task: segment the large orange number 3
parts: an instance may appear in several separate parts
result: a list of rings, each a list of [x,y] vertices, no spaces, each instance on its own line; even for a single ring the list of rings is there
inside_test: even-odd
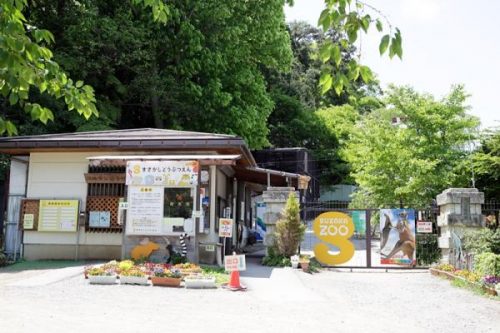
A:
[[[320,262],[327,265],[336,265],[344,263],[350,260],[353,256],[355,252],[355,248],[353,243],[348,240],[354,234],[354,225],[350,216],[344,213],[338,212],[328,212],[320,215],[313,221],[313,230],[316,237],[325,242],[335,246],[339,249],[339,253],[335,254],[330,254],[328,245],[321,243],[316,244],[314,248],[315,257]]]

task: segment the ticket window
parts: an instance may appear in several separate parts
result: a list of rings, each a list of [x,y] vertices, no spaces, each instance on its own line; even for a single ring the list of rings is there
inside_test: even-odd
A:
[[[172,233],[185,233],[192,234],[194,225],[192,216],[194,205],[193,195],[194,189],[192,188],[164,188],[164,219],[166,219],[170,225]]]

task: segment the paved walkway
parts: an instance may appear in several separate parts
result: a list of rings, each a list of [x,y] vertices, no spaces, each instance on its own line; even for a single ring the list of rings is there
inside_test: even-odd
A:
[[[468,291],[452,287],[449,282],[432,276],[426,272],[338,272],[330,271],[312,275],[290,269],[272,269],[255,264],[255,259],[248,258],[249,270],[242,274],[242,282],[248,286],[247,292],[231,292],[224,290],[192,290],[152,287],[128,286],[105,286],[89,285],[75,268],[46,272],[30,282],[0,285],[0,320],[2,332],[232,332],[405,332],[497,332],[500,325],[500,301],[475,295]],[[59,275],[59,279],[54,280],[54,275]]]

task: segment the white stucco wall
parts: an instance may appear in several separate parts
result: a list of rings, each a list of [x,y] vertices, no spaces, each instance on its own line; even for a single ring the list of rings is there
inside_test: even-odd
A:
[[[11,159],[10,168],[9,191],[9,195],[20,195],[24,196],[26,193],[26,173],[28,166],[29,161],[29,157],[25,156],[20,156],[15,158]]]
[[[88,170],[89,162],[87,158],[92,156],[115,155],[132,155],[149,154],[140,152],[83,152],[79,153],[63,152],[59,153],[49,152],[30,153],[30,159],[27,190],[27,198],[79,199],[81,203],[80,211],[85,211],[87,188],[84,175]],[[79,231],[77,240],[77,233],[64,233],[29,231],[24,231],[24,244],[30,245],[48,245],[52,244],[63,245],[74,245],[78,242],[80,246],[90,245],[119,246],[122,242],[122,233],[87,233],[82,226]],[[226,177],[222,172],[217,172],[217,191],[220,196],[226,197]],[[212,224],[209,234],[200,236],[200,241],[214,241],[218,239]],[[176,152],[176,154],[183,153],[192,154],[196,152]],[[215,168],[212,168],[212,175],[216,175]],[[211,216],[216,214],[211,211]],[[212,202],[212,208],[216,203]],[[212,188],[211,193],[216,190]],[[69,251],[73,251],[70,247]]]
[[[30,160],[28,178],[27,197],[32,198],[77,199],[81,201],[80,211],[85,211],[86,198],[87,194],[87,184],[83,175],[88,172],[88,168],[89,162],[87,158],[92,156],[107,155],[117,155],[118,153],[109,152],[59,153],[48,152],[46,153],[30,153]],[[75,245],[77,242],[77,233],[24,231],[24,244],[46,244]],[[83,227],[79,229],[78,236],[78,241],[79,245],[121,245],[121,241],[122,235],[115,233],[86,233]]]

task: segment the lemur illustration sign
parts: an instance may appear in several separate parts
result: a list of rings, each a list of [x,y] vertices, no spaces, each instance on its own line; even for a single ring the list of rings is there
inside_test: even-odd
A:
[[[326,265],[338,265],[349,261],[353,256],[355,252],[355,246],[349,239],[354,234],[355,226],[351,218],[348,214],[333,211],[320,214],[313,222],[313,229],[314,233],[319,240],[324,241],[315,245],[314,249],[314,253],[317,260]],[[329,245],[333,245],[338,251],[337,253],[333,252]]]
[[[381,241],[380,246],[381,264],[416,265],[415,244],[415,211],[412,209],[380,209],[380,221]]]

